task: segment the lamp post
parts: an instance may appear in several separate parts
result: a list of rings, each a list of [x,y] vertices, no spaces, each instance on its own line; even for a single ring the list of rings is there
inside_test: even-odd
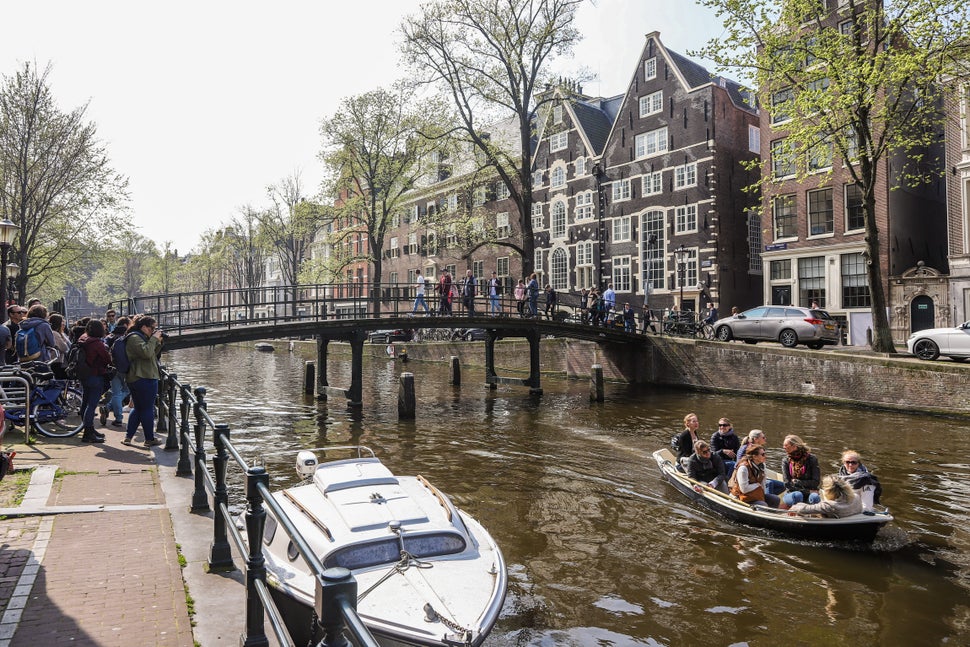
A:
[[[20,266],[14,262],[6,264],[6,275],[8,278],[10,284],[8,294],[11,300],[15,300],[16,295],[14,287],[16,280],[19,276],[20,270]]]
[[[0,303],[5,310],[7,304],[7,269],[8,255],[19,226],[8,219],[0,220]]]
[[[685,276],[685,256],[688,252],[688,249],[682,244],[673,251],[677,255],[678,263],[678,269],[679,287],[680,299],[678,309],[682,313],[684,309],[684,305],[683,296]]]

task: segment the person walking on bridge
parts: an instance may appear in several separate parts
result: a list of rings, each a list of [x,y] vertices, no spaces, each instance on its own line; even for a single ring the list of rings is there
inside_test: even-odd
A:
[[[467,310],[468,317],[473,317],[476,315],[475,310],[476,280],[473,271],[469,269],[466,272],[466,277],[463,286],[463,302]]]
[[[425,301],[425,279],[419,268],[416,272],[416,295],[411,315],[413,316],[418,310],[419,305],[423,307],[426,315],[429,314],[429,309]]]
[[[439,314],[442,316],[450,316],[452,312],[451,304],[452,282],[452,278],[448,270],[444,270],[438,282],[437,287],[439,294],[440,301],[439,306]]]

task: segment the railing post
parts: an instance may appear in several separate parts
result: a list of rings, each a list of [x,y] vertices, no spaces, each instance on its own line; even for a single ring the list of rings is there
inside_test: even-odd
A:
[[[357,591],[357,583],[348,569],[341,567],[328,568],[317,580],[315,591],[315,603],[314,607],[319,625],[323,632],[324,637],[317,647],[349,647],[350,643],[344,636],[343,632],[344,626],[341,604],[342,600],[348,601],[356,609]]]
[[[166,381],[166,389],[165,393],[168,399],[167,405],[168,419],[168,435],[166,439],[165,450],[175,450],[179,448],[178,433],[177,429],[178,425],[178,420],[176,398],[177,374],[168,374]]]
[[[182,384],[180,392],[180,416],[181,420],[178,431],[180,450],[180,454],[176,472],[176,476],[187,476],[192,474],[192,466],[189,454],[189,423],[191,388],[189,384]]]
[[[223,513],[223,509],[228,507],[229,500],[226,477],[229,458],[229,454],[226,445],[230,438],[230,429],[228,424],[221,423],[215,425],[213,432],[216,452],[212,460],[215,476],[214,505],[214,535],[208,562],[209,570],[222,572],[234,570],[231,549],[227,534],[227,520]]]
[[[202,387],[197,387],[194,391],[195,397],[194,412],[196,421],[195,430],[195,488],[193,494],[191,511],[206,511],[210,510],[205,489],[203,472],[206,468],[205,461],[204,437],[205,423],[204,412],[207,406],[204,400],[206,389]]]
[[[156,396],[157,410],[158,412],[156,424],[156,435],[168,434],[168,400],[166,396],[167,380],[159,380],[159,387]],[[164,371],[165,367],[161,365],[160,370]]]
[[[249,551],[246,563],[246,626],[240,642],[241,647],[266,647],[269,643],[264,628],[264,608],[256,588],[256,580],[266,582],[265,561],[262,552],[262,540],[266,516],[262,496],[259,490],[259,483],[268,488],[269,478],[264,467],[258,466],[248,468],[246,488],[248,502],[245,521]]]

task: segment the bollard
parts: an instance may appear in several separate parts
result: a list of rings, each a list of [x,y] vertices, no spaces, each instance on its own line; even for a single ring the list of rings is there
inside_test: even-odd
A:
[[[195,430],[195,448],[194,459],[196,472],[191,510],[194,512],[210,510],[206,493],[204,475],[206,456],[204,442],[205,419],[204,414],[207,404],[203,401],[206,391],[205,387],[197,387],[194,391],[196,401],[193,408],[196,421]]]
[[[305,361],[303,391],[305,395],[312,395],[315,393],[316,365],[314,361]]]
[[[227,534],[227,520],[223,513],[228,507],[229,500],[226,477],[229,458],[229,454],[226,444],[230,438],[230,429],[228,424],[222,423],[215,425],[213,432],[216,452],[212,460],[215,476],[214,501],[214,534],[209,556],[208,567],[209,572],[226,572],[235,570]]]
[[[183,384],[181,387],[181,393],[180,412],[181,422],[179,426],[180,450],[180,454],[176,472],[176,476],[191,476],[193,471],[189,453],[189,444],[188,435],[190,427],[189,423],[191,388],[189,384]]]
[[[451,375],[450,384],[456,386],[461,386],[461,371],[459,358],[456,356],[451,356]]]
[[[168,422],[167,426],[168,432],[165,445],[165,451],[179,449],[178,428],[178,410],[176,393],[178,383],[176,374],[173,373],[168,375],[165,381],[166,387]]]
[[[247,510],[244,517],[249,551],[246,562],[246,628],[240,642],[241,647],[266,647],[268,643],[264,627],[264,608],[256,586],[256,581],[266,582],[266,572],[265,559],[262,553],[262,539],[265,526],[266,512],[263,506],[263,498],[259,490],[259,485],[268,486],[269,476],[261,465],[248,468],[246,482]]]
[[[405,372],[400,375],[398,399],[398,412],[400,420],[413,420],[416,416],[416,402],[414,378],[414,374],[409,372]]]
[[[595,364],[591,366],[591,371],[590,394],[589,392],[590,401],[603,402],[605,397],[604,386],[603,369],[601,365]]]
[[[316,580],[314,609],[318,624],[324,636],[319,645],[323,647],[350,647],[351,643],[343,636],[344,624],[341,606],[342,601],[346,600],[351,606],[356,607],[357,591],[357,583],[348,569],[341,567],[332,567],[323,572]]]

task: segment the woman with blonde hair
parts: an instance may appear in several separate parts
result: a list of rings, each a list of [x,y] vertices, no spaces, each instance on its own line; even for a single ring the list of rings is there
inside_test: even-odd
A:
[[[691,412],[684,416],[684,423],[685,429],[676,436],[672,441],[677,451],[677,459],[683,459],[688,458],[694,453],[694,443],[698,440],[697,431],[699,427],[699,420],[696,413]]]
[[[819,502],[814,504],[798,503],[791,507],[788,512],[789,516],[818,514],[830,518],[842,518],[861,513],[863,509],[861,498],[857,496],[853,488],[845,480],[834,475],[828,475],[821,482],[821,498]]]
[[[818,459],[811,452],[811,448],[799,437],[795,435],[789,435],[784,438],[783,447],[787,455],[783,460],[782,471],[786,492],[783,496],[784,503],[789,507],[806,501],[811,504],[818,503],[820,498],[817,492],[821,478]]]

